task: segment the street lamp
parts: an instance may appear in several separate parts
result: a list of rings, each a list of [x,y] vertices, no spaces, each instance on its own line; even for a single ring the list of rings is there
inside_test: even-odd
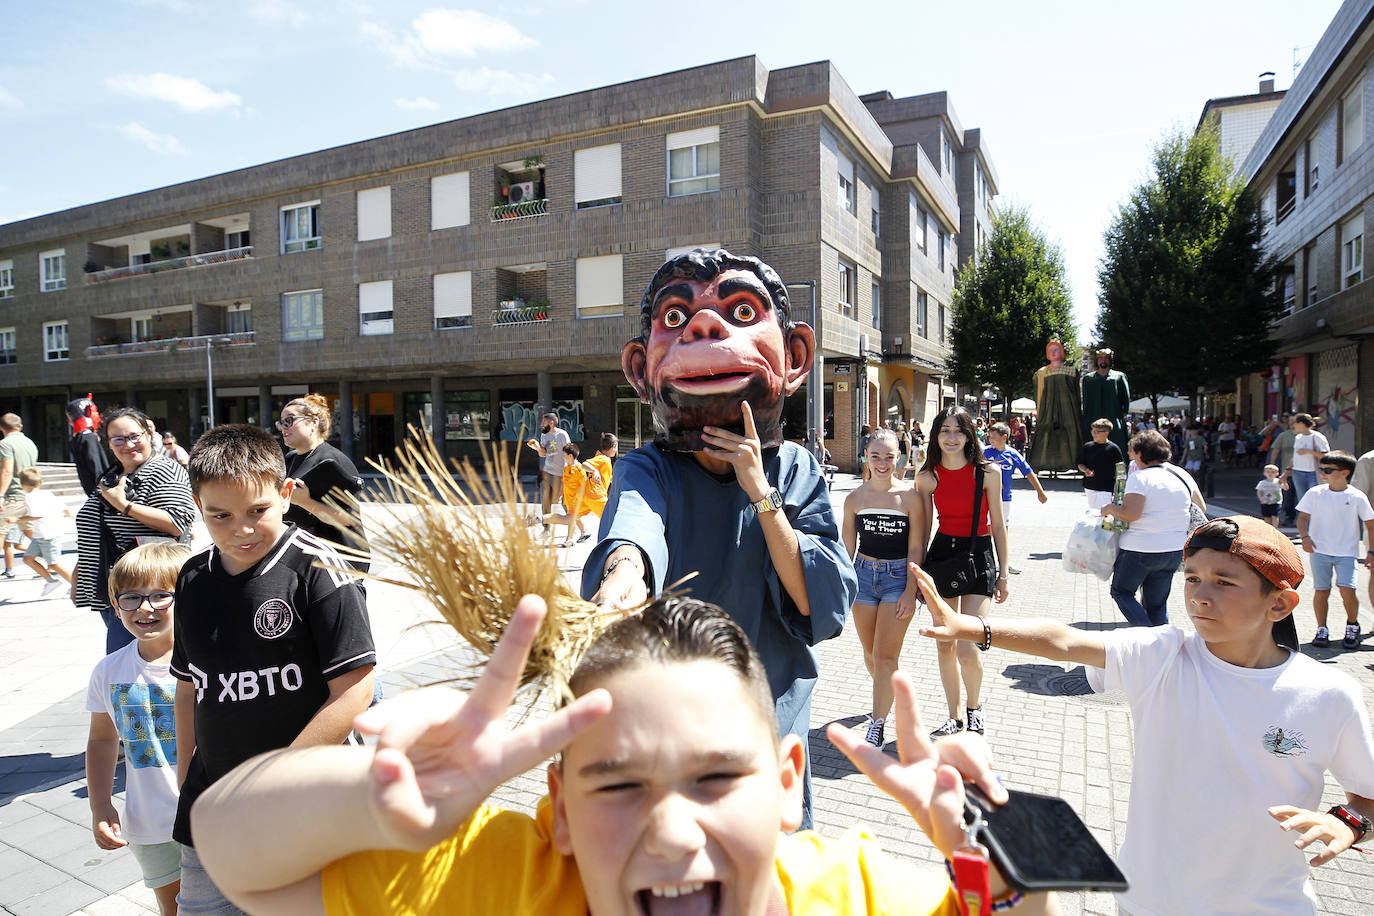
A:
[[[205,348],[207,364],[207,389],[208,423],[207,431],[215,427],[215,401],[212,356],[212,350],[215,345],[226,345],[232,343],[231,338],[224,336],[220,337],[206,337]]]

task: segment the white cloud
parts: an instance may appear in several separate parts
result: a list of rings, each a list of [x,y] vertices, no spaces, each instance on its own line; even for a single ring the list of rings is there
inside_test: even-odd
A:
[[[167,102],[190,112],[197,112],[238,107],[241,103],[240,96],[227,90],[215,91],[196,79],[161,73],[147,74],[124,74],[107,78],[104,83],[111,90],[133,96]]]
[[[248,15],[252,18],[265,23],[277,25],[288,25],[294,28],[300,28],[309,21],[309,16],[294,3],[289,3],[284,0],[256,0],[247,9]]]
[[[0,86],[0,109],[18,110],[24,107],[23,103],[16,95]]]
[[[131,122],[118,127],[119,132],[128,139],[144,146],[151,151],[160,154],[183,155],[187,152],[177,137],[170,135],[158,134],[144,127],[136,122]]]
[[[401,67],[436,66],[445,58],[456,57],[470,58],[482,52],[526,50],[537,46],[538,42],[507,21],[470,9],[435,8],[423,12],[412,21],[408,30],[399,33],[377,22],[365,21],[360,24],[361,34]]]
[[[400,108],[406,110],[423,110],[430,111],[439,109],[439,104],[426,97],[420,96],[412,99],[399,98],[395,100],[395,104]]]
[[[526,93],[555,83],[554,77],[549,74],[512,73],[508,71],[491,69],[484,66],[474,70],[461,70],[454,74],[455,83],[460,90],[483,93],[494,96],[511,95]]]

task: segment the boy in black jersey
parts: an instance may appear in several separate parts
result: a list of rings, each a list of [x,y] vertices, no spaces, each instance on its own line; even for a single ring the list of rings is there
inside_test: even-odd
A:
[[[214,545],[193,557],[183,568],[176,587],[181,612],[176,618],[171,672],[178,678],[175,707],[181,797],[172,836],[183,845],[181,907],[195,913],[236,913],[205,875],[194,852],[189,817],[192,803],[205,789],[242,762],[262,752],[285,747],[342,743],[350,733],[353,718],[372,700],[375,651],[362,593],[351,577],[335,570],[348,568],[332,546],[282,519],[293,488],[279,445],[266,431],[250,425],[225,425],[207,432],[194,446],[188,469],[192,489]]]

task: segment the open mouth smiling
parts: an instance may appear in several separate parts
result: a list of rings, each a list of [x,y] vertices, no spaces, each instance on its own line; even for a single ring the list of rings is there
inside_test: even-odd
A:
[[[722,886],[718,880],[670,885],[657,885],[639,890],[635,896],[641,916],[716,916],[720,911]]]

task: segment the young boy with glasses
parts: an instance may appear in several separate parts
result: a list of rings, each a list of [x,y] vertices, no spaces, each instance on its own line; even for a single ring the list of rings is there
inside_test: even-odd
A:
[[[1359,532],[1363,525],[1367,542],[1374,548],[1374,509],[1363,492],[1348,485],[1357,462],[1354,456],[1344,451],[1329,451],[1322,454],[1317,470],[1321,483],[1304,493],[1297,506],[1299,531],[1303,550],[1310,554],[1314,586],[1313,608],[1318,629],[1311,645],[1320,649],[1329,646],[1330,638],[1327,623],[1328,604],[1333,578],[1340,591],[1347,618],[1342,648],[1357,649],[1360,641],[1355,565],[1362,558],[1366,567],[1371,567],[1371,555],[1361,553]]]
[[[178,800],[176,741],[174,721],[175,678],[169,673],[173,646],[173,611],[177,576],[191,551],[175,543],[153,543],[134,548],[113,564],[108,580],[111,604],[134,641],[102,659],[91,673],[86,708],[92,713],[86,755],[86,772],[94,838],[98,846],[109,851],[129,846],[140,866],[145,885],[154,890],[161,916],[174,916],[180,881],[180,845],[171,838]],[[119,742],[125,745],[126,791],[124,820],[111,801]]]

